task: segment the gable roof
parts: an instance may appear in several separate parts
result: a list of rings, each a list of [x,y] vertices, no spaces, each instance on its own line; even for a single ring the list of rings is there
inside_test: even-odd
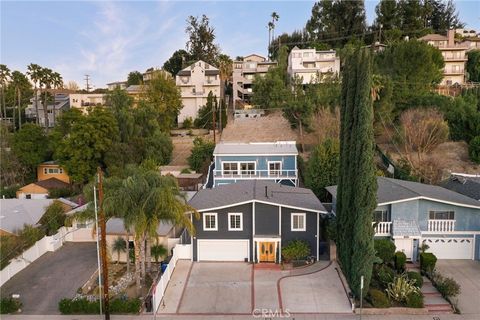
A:
[[[0,229],[13,234],[23,228],[24,224],[32,225],[36,225],[43,215],[48,207],[55,199],[0,199]]]
[[[298,152],[295,141],[279,141],[275,142],[263,142],[241,143],[230,143],[222,142],[216,145],[213,155],[297,155]]]
[[[118,218],[111,218],[107,221],[106,226],[106,234],[111,235],[126,235],[127,233],[124,227],[124,224],[122,219]],[[160,222],[157,228],[157,234],[160,236],[166,236],[170,232],[174,225],[170,223]]]
[[[476,177],[468,177],[462,176],[452,175],[449,179],[442,181],[440,185],[445,188],[451,190],[469,197],[480,201],[480,176]]]
[[[39,181],[32,183],[48,190],[53,189],[61,189],[70,187],[71,186],[67,183],[60,180],[56,178],[50,178],[48,179]]]
[[[480,203],[473,199],[459,193],[446,189],[442,187],[415,182],[383,177],[377,177],[378,188],[377,193],[377,199],[378,205],[383,205],[392,203],[418,199],[430,200],[459,206],[476,208],[480,209]],[[326,188],[329,193],[336,197],[337,190],[337,186],[331,186]]]
[[[261,202],[288,207],[298,208],[309,211],[327,213],[326,209],[310,189],[287,186],[270,181],[256,180],[249,180],[225,185],[221,185],[211,189],[202,189],[187,203],[200,211],[208,210],[256,201]]]
[[[424,36],[419,38],[419,40],[426,41],[439,41],[448,40],[448,38],[446,36],[438,34],[428,34]]]

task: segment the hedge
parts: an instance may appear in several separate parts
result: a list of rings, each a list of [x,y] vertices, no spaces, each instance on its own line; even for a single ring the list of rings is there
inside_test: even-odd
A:
[[[435,268],[437,257],[432,253],[425,252],[420,254],[420,265],[421,271],[425,272],[426,273],[431,273]]]
[[[63,314],[98,314],[100,310],[99,300],[91,301],[84,298],[75,300],[64,298],[59,303],[59,311]],[[110,312],[113,314],[138,314],[140,310],[141,304],[140,299],[114,299],[110,301]]]
[[[406,257],[405,253],[398,251],[395,254],[395,268],[397,271],[401,271],[405,270],[406,258]]]
[[[386,308],[390,307],[390,303],[389,299],[386,294],[382,291],[377,289],[370,289],[369,292],[369,299],[373,307],[378,308]]]
[[[423,284],[423,278],[421,274],[417,272],[412,271],[408,271],[407,274],[408,278],[412,280],[415,280],[415,286],[419,288],[421,288]]]
[[[22,304],[18,299],[8,298],[4,298],[0,300],[0,314],[8,314],[16,312],[21,308]]]
[[[389,239],[375,239],[374,242],[374,247],[376,252],[376,256],[382,259],[383,263],[389,264],[388,263],[392,262],[393,259],[395,254],[395,250],[396,248],[394,243]]]
[[[406,306],[410,308],[422,308],[424,307],[423,296],[421,293],[414,293],[409,295],[408,295],[406,299]]]

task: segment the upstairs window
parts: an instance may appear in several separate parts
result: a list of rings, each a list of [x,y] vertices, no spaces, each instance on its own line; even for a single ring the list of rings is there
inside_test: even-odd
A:
[[[216,231],[218,230],[217,219],[217,213],[205,213],[203,216],[204,231]]]
[[[277,176],[281,174],[282,168],[282,162],[280,161],[272,161],[268,163],[268,165],[269,175],[273,175]]]
[[[228,213],[229,228],[229,231],[242,231],[243,229],[243,214],[241,213]]]
[[[238,170],[238,163],[234,163],[225,162],[221,164],[223,165],[222,166],[223,174],[226,175],[230,175],[237,174]]]
[[[304,231],[306,230],[305,217],[306,217],[305,213],[292,213],[291,218],[291,231]]]
[[[255,162],[247,162],[243,163],[240,163],[240,168],[242,176],[243,175],[250,175],[255,174]]]
[[[377,222],[389,222],[391,221],[390,214],[388,210],[376,210],[374,213],[374,221]]]

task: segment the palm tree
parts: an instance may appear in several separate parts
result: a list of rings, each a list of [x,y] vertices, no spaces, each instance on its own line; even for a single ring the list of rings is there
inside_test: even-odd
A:
[[[269,32],[271,29],[271,40],[269,43],[269,48],[271,44],[273,44],[275,38],[274,34],[275,24],[278,20],[279,19],[279,15],[275,12],[272,12],[271,16],[272,20],[268,25],[269,27]]]
[[[117,253],[117,264],[119,263],[120,257],[120,253],[125,252],[126,252],[126,241],[120,236],[118,236],[114,241],[112,245],[112,251]],[[128,254],[127,256],[127,261],[128,259]]]
[[[0,81],[2,96],[2,109],[3,113],[2,114],[2,118],[7,118],[6,110],[5,95],[5,87],[7,83],[10,76],[10,72],[9,68],[5,65],[4,64],[0,64]]]
[[[44,123],[47,133],[49,129],[48,107],[48,89],[50,89],[52,84],[52,75],[53,73],[51,69],[47,68],[42,68],[40,72],[40,87],[44,86],[45,87],[44,91],[43,108],[45,123]]]
[[[157,244],[151,247],[151,251],[156,263],[158,264],[159,260],[159,258],[167,255],[167,250],[164,246]]]
[[[52,72],[51,83],[53,89],[58,89],[63,87],[63,79],[59,73],[57,72]],[[54,106],[53,113],[53,121],[55,125],[56,117],[56,111]],[[55,106],[55,102],[54,100],[54,104]],[[55,97],[55,92],[54,95]]]
[[[160,222],[169,222],[178,225],[185,226],[190,232],[194,232],[193,224],[185,212],[193,212],[198,219],[198,214],[196,210],[186,204],[182,194],[175,179],[167,176],[162,176],[156,171],[136,168],[131,175],[124,179],[110,190],[106,190],[103,204],[105,212],[111,216],[117,216],[122,218],[127,229],[134,231],[135,253],[135,275],[137,288],[141,288],[141,280],[146,275],[145,267],[146,253],[145,243],[148,239],[157,238],[157,228]]]
[[[21,118],[21,114],[22,92],[22,86],[26,81],[28,84],[28,81],[25,76],[25,75],[18,71],[13,71],[11,75],[11,83],[14,89],[14,101],[17,100],[19,129],[21,129],[22,123]],[[13,119],[13,123],[14,125],[13,128],[15,132],[15,104],[14,102]]]
[[[35,103],[36,124],[39,124],[38,100],[38,96],[37,85],[40,81],[40,76],[42,68],[39,65],[31,63],[27,68],[27,74],[30,78],[34,85]]]

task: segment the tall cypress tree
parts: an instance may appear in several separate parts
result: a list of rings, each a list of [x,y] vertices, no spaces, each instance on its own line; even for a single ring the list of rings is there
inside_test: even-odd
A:
[[[372,80],[372,59],[370,51],[363,49],[358,49],[346,58],[342,87],[340,167],[337,200],[337,206],[338,250],[340,263],[354,294],[360,298],[360,277],[364,276],[364,292],[368,292],[375,253],[373,246],[373,212],[376,206],[376,196],[377,184],[375,174],[375,166],[373,161],[374,149],[373,124],[373,110],[371,94]]]

